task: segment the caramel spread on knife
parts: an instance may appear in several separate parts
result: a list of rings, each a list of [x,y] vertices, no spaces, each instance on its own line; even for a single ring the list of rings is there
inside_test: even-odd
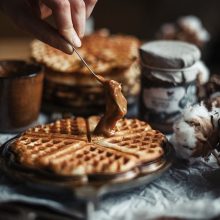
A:
[[[121,84],[113,80],[107,80],[100,76],[98,76],[103,85],[106,99],[106,107],[104,115],[103,115],[95,129],[95,134],[103,135],[108,137],[114,135],[114,129],[116,125],[117,121],[123,118],[127,112],[127,101],[122,93],[122,91]]]

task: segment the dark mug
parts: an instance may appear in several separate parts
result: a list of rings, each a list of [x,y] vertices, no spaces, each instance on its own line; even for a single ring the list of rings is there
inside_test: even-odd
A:
[[[4,60],[0,62],[0,132],[9,133],[20,132],[35,124],[39,115],[41,104],[43,81],[44,76],[42,66],[33,63],[29,63],[25,61],[15,60]]]

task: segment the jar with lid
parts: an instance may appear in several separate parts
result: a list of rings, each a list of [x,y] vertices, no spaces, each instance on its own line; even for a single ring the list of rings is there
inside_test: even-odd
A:
[[[180,116],[181,112],[187,105],[191,105],[197,103],[196,88],[196,80],[199,73],[197,62],[199,62],[201,55],[200,50],[195,46],[188,43],[177,41],[152,41],[141,46],[140,51],[141,60],[142,64],[141,85],[140,105],[139,108],[140,118],[149,122],[152,127],[166,133],[171,133],[173,124]]]

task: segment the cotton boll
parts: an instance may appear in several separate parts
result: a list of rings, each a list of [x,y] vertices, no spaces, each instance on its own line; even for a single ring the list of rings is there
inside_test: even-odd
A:
[[[165,39],[185,41],[194,44],[200,48],[203,48],[210,39],[210,35],[203,25],[200,19],[197,17],[193,15],[188,15],[190,16],[185,16],[181,17],[176,21],[172,23],[165,23],[160,29],[157,35],[158,40],[159,39]]]
[[[190,16],[181,17],[178,21],[178,23],[177,21],[178,25],[184,29],[185,29],[195,32],[193,31],[198,31],[202,28],[202,24],[199,18],[195,17],[197,16],[190,15]]]
[[[195,34],[197,39],[200,41],[205,42],[209,41],[210,39],[210,35],[206,29],[203,26],[201,21],[198,17],[194,16],[184,16],[186,17],[181,17],[177,22],[177,23],[179,26],[181,28],[186,31],[190,31],[190,32]]]
[[[206,118],[210,118],[210,115],[206,107],[202,104],[199,105],[191,106],[190,106],[183,110],[182,114],[183,118],[183,120],[188,121],[189,121],[196,118],[201,117]]]
[[[218,121],[220,114],[220,109],[214,109],[210,113],[202,103],[201,105],[197,105],[188,107],[182,112],[182,116],[180,120],[174,124],[174,133],[171,138],[171,143],[173,144],[178,156],[185,159],[188,159],[192,157],[205,157],[210,154],[210,153],[217,145],[219,141],[218,128]]]
[[[171,140],[170,140],[174,147],[178,156],[182,158],[187,159],[191,157],[193,153],[193,151],[196,147],[196,140],[194,128],[190,127],[190,125],[185,122],[186,121],[181,120],[175,124],[174,127],[174,134],[172,135]]]
[[[190,148],[194,148],[196,143],[195,132],[193,128],[187,123],[184,121],[182,120],[180,121],[174,125],[174,129],[175,139],[178,140],[179,144],[186,146],[188,146]]]
[[[198,40],[206,42],[210,40],[210,35],[207,30],[206,31],[203,27],[197,34],[197,36]]]

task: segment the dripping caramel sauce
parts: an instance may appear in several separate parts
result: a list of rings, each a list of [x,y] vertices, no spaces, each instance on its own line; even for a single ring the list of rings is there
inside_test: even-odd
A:
[[[104,78],[99,75],[99,81],[102,83],[105,95],[106,103],[105,111],[103,116],[101,118],[95,129],[94,134],[98,135],[102,135],[108,137],[113,136],[115,132],[115,127],[118,121],[124,117],[126,115],[127,111],[127,101],[124,96],[122,92],[121,84],[116,81],[112,80],[109,80]]]

